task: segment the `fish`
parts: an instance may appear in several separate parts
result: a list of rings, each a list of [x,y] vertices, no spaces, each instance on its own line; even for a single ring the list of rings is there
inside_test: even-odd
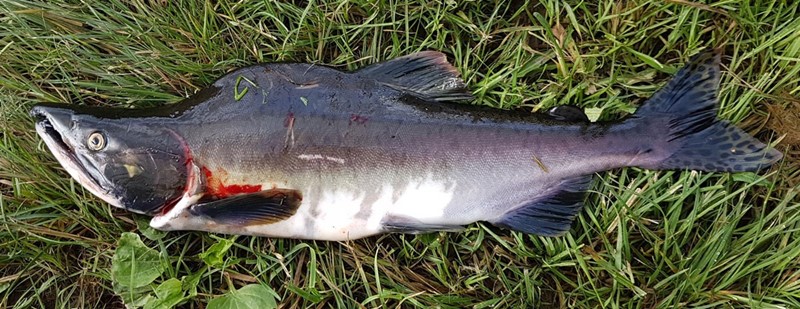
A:
[[[708,50],[696,54],[667,83],[628,117],[616,121],[590,122],[583,110],[566,104],[541,113],[498,109],[466,103],[475,100],[457,70],[440,51],[423,51],[349,71],[308,63],[264,63],[236,69],[180,102],[159,107],[137,109],[42,103],[31,108],[37,133],[66,172],[90,192],[111,205],[135,213],[151,216],[150,226],[163,231],[201,231],[217,233],[316,240],[345,241],[385,233],[421,233],[462,230],[475,221],[539,236],[558,236],[567,233],[583,205],[594,174],[627,166],[653,170],[691,170],[717,172],[760,171],[780,160],[783,154],[717,116],[717,91],[720,80],[720,51]]]

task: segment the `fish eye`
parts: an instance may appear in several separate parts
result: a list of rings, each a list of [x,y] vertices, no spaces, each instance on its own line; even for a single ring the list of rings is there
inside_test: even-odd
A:
[[[105,138],[102,133],[98,132],[94,132],[88,136],[87,143],[87,147],[92,150],[97,151],[101,150],[105,147],[106,143]]]

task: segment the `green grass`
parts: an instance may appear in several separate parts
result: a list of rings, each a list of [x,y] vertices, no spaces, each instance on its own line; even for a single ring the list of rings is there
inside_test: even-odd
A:
[[[146,246],[158,251],[164,271],[145,291],[173,278],[183,280],[184,307],[202,308],[216,296],[254,282],[272,288],[284,307],[571,307],[800,307],[800,200],[798,192],[800,142],[795,132],[800,107],[800,5],[792,1],[719,1],[703,4],[687,0],[653,1],[450,1],[418,3],[400,0],[275,3],[268,1],[64,1],[36,2],[5,0],[0,3],[0,255],[0,307],[122,307],[111,277],[114,251],[123,232],[140,233]],[[724,48],[720,116],[777,145],[788,157],[762,175],[684,172],[658,172],[635,169],[617,170],[601,174],[572,232],[561,238],[541,238],[477,224],[460,233],[417,235],[386,235],[344,243],[225,236],[193,232],[158,233],[147,228],[147,218],[109,207],[69,178],[38,138],[26,110],[36,102],[138,107],[171,104],[207,85],[231,69],[259,62],[284,61],[314,62],[348,70],[420,50],[443,50],[461,72],[480,105],[537,110],[561,104],[577,104],[601,119],[617,119],[633,111],[695,53],[711,45]],[[216,263],[201,252],[220,253]],[[218,250],[232,240],[229,250]]]

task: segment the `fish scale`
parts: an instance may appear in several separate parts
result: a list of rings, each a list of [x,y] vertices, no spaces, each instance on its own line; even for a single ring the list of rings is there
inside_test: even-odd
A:
[[[726,122],[716,119],[716,88],[719,81],[719,55],[712,50],[698,54],[632,116],[619,121],[592,123],[578,107],[559,106],[544,114],[504,110],[459,103],[473,99],[457,72],[442,53],[427,51],[368,66],[355,72],[343,72],[324,66],[299,63],[260,64],[233,71],[182,102],[155,109],[131,110],[48,104],[36,105],[31,112],[37,119],[37,131],[64,168],[85,187],[112,205],[152,216],[151,226],[163,230],[191,230],[276,237],[330,240],[348,240],[389,232],[413,233],[458,230],[479,220],[526,233],[555,237],[566,232],[580,211],[593,174],[610,169],[633,166],[651,169],[687,169],[734,172],[763,170],[781,158],[780,153]],[[100,150],[86,148],[87,136],[99,134],[108,143]]]

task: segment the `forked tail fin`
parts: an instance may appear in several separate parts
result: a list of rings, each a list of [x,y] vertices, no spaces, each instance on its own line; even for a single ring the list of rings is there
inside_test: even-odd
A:
[[[720,56],[714,52],[704,52],[694,57],[690,63],[679,71],[669,83],[652,97],[627,122],[626,127],[636,131],[637,138],[647,135],[632,164],[651,169],[688,169],[708,171],[727,171],[731,172],[754,171],[769,167],[783,156],[780,152],[767,146],[728,122],[716,118],[717,88],[720,72],[719,68]],[[489,222],[518,231],[545,236],[557,236],[566,232],[581,209],[584,194],[590,182],[591,174],[562,180],[535,198]],[[636,147],[640,147],[639,141],[631,141]]]
[[[682,68],[665,87],[660,90],[637,110],[632,121],[642,121],[646,126],[650,123],[667,126],[653,131],[660,132],[654,139],[652,159],[638,165],[651,169],[689,169],[707,171],[724,171],[731,172],[754,171],[769,167],[782,157],[781,152],[769,147],[727,121],[716,119],[717,89],[720,77],[720,54],[713,51],[706,51],[693,57],[689,64]],[[667,121],[655,121],[660,118]]]

